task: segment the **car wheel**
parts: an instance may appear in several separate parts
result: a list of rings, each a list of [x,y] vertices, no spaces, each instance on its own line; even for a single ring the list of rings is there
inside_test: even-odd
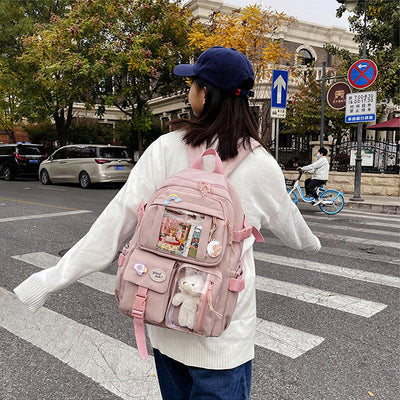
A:
[[[90,187],[91,185],[91,181],[88,173],[84,171],[82,172],[81,172],[79,176],[79,180],[80,186],[84,189],[86,189]]]
[[[40,179],[42,184],[47,185],[51,183],[49,175],[47,171],[45,169],[41,171],[40,175]]]
[[[3,171],[3,173],[5,181],[10,181],[14,179],[13,173],[12,172],[10,168],[9,167],[5,167]]]

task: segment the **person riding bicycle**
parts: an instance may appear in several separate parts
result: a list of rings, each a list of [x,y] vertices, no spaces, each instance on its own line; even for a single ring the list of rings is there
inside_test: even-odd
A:
[[[313,173],[312,178],[305,179],[305,183],[306,195],[307,195],[315,199],[313,203],[314,206],[318,205],[323,201],[317,197],[316,188],[324,184],[328,181],[329,175],[329,164],[328,160],[326,156],[328,152],[323,146],[318,150],[317,157],[317,161],[311,164],[297,168],[304,172],[308,172]]]

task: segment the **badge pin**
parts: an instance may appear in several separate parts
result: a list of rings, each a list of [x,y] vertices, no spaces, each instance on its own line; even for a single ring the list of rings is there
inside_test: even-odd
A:
[[[136,270],[136,271],[139,276],[142,276],[145,272],[146,274],[148,269],[145,264],[141,263],[138,263],[131,266]]]

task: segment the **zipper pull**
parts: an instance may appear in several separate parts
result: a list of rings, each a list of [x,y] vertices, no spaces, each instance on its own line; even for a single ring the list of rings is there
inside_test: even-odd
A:
[[[222,319],[223,315],[215,310],[212,303],[212,290],[213,284],[214,283],[210,282],[207,292],[207,303],[208,301],[209,310],[213,313],[220,319]]]
[[[229,244],[231,248],[233,253],[236,254],[233,245],[233,233],[231,224],[229,219],[227,219],[226,223],[228,228],[229,236]]]

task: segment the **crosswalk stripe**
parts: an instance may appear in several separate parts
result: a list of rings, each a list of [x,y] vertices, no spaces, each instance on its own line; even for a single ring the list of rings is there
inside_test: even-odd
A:
[[[385,275],[366,271],[327,264],[323,264],[318,262],[303,259],[293,258],[255,251],[254,256],[256,260],[262,261],[283,266],[287,266],[302,269],[319,272],[342,277],[376,284],[400,288],[400,278],[395,276]]]
[[[367,233],[377,235],[387,235],[392,236],[396,233],[392,231],[390,231],[380,230],[367,228],[348,226],[334,225],[330,224],[326,224],[323,228],[329,229],[340,230],[344,230],[348,232],[353,231],[359,233]],[[321,223],[307,222],[310,227],[321,227]]]
[[[397,221],[397,223],[400,219],[400,217],[395,215],[390,215],[379,213],[375,213],[362,211],[350,210],[349,210],[344,209],[340,212],[346,214],[346,216],[353,216],[363,218],[371,219],[375,219],[391,221]]]
[[[375,261],[374,262],[395,264],[400,266],[400,259],[396,258],[392,256],[377,254],[372,254],[365,251],[372,248],[374,246],[366,246],[363,251],[355,250],[354,248],[350,249],[345,249],[338,247],[331,247],[323,246],[318,254],[329,254],[334,255],[340,257],[345,257],[354,258],[358,260]],[[267,243],[271,246],[278,247],[287,247],[282,241],[274,237],[268,237],[264,231],[263,233]]]
[[[368,318],[385,309],[387,305],[354,297],[305,286],[268,278],[257,276],[256,283],[256,288],[263,291],[280,295],[287,297],[293,298],[297,300],[330,308]]]
[[[273,322],[260,319],[257,319],[257,323],[255,339],[255,344],[294,359],[300,356],[322,343],[325,339],[321,337],[314,335],[292,328],[287,327]]]
[[[315,304],[365,317],[370,317],[386,308],[386,305],[345,295],[314,288],[268,278],[257,275],[256,284],[256,288],[259,290],[292,298],[305,302]],[[96,272],[83,278],[79,282],[102,292],[110,294],[114,294],[115,280],[115,276],[99,272]],[[54,266],[60,258],[43,252],[13,256],[13,258],[41,268],[46,268]]]
[[[67,216],[77,214],[91,213],[93,211],[83,210],[78,210],[76,211],[71,211],[54,213],[38,214],[14,217],[2,218],[0,219],[0,223],[5,222],[9,222],[25,220],[38,219],[49,218],[63,216]]]
[[[11,293],[0,287],[0,318],[2,327],[26,341],[57,358],[79,372],[88,377],[119,397],[128,400],[161,399],[157,381],[153,357],[142,361],[136,349],[120,341],[43,307],[38,312],[33,314]]]
[[[373,226],[385,227],[397,229],[400,229],[400,218],[395,224],[389,223],[384,222],[380,219],[375,222],[370,222],[364,221],[364,217],[363,215],[362,220],[355,220],[350,222],[354,223],[358,225]],[[302,215],[309,224],[309,220],[313,220],[318,221],[318,224],[331,227],[332,226],[331,224],[333,220],[327,217],[323,217],[315,215]],[[337,226],[339,225],[334,225]]]
[[[287,356],[293,358],[297,357],[312,348],[313,343],[319,344],[323,338],[292,329],[283,325],[275,324],[271,322],[260,319],[263,323],[258,324],[256,337],[258,338],[256,344],[260,346]],[[78,281],[97,290],[110,294],[114,294],[115,280],[115,276],[98,272],[96,272]],[[60,258],[56,256],[43,252],[33,253],[13,256],[13,258],[41,268],[48,268],[56,264]],[[279,331],[281,336],[277,336],[280,340],[274,338],[274,333]],[[296,337],[296,332],[300,332],[297,336]],[[304,345],[301,344],[304,339]]]
[[[320,238],[331,240],[342,240],[349,243],[355,243],[368,246],[390,247],[391,248],[399,249],[399,242],[393,242],[382,240],[374,240],[367,238],[361,238],[350,236],[333,234],[314,230],[312,231]]]

